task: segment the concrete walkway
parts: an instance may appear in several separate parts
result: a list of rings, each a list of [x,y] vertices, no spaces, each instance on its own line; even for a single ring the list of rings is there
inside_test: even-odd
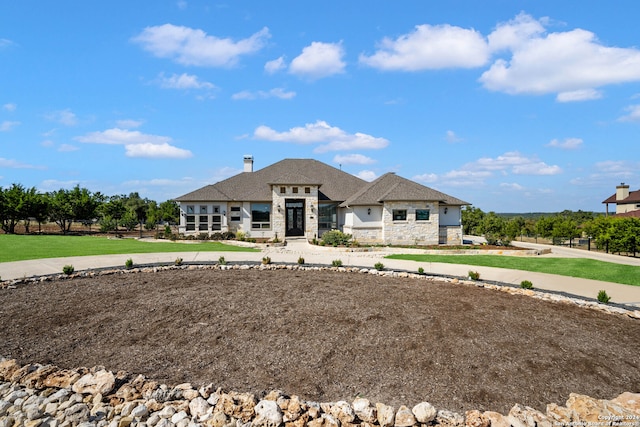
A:
[[[76,271],[110,267],[123,267],[129,257],[136,265],[160,263],[171,264],[178,258],[182,258],[185,263],[217,262],[221,255],[228,262],[260,262],[266,255],[275,263],[297,263],[299,257],[303,257],[306,264],[331,265],[333,260],[340,259],[344,266],[353,266],[371,268],[378,262],[382,262],[387,270],[401,270],[416,272],[421,266],[426,273],[455,277],[466,277],[469,270],[479,271],[481,280],[493,281],[518,285],[523,280],[530,280],[536,289],[562,292],[591,299],[595,298],[600,290],[605,290],[612,298],[612,302],[640,307],[640,286],[634,286],[541,273],[485,267],[438,263],[421,263],[412,261],[384,259],[384,256],[394,253],[421,253],[425,251],[394,248],[376,248],[370,251],[360,251],[343,248],[323,247],[311,245],[304,239],[288,239],[286,247],[268,247],[259,252],[188,252],[110,255],[43,259],[27,261],[0,263],[0,278],[8,280],[26,277],[61,273],[64,265],[73,265]],[[586,257],[606,261],[640,266],[640,259],[630,258],[553,246],[514,242],[514,245],[525,246],[531,248],[551,248],[552,254],[541,256],[552,257]]]

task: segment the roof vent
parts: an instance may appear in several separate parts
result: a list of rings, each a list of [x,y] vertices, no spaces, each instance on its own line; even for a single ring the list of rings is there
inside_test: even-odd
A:
[[[246,172],[253,172],[253,156],[251,155],[244,155],[243,158],[244,167],[243,171]]]

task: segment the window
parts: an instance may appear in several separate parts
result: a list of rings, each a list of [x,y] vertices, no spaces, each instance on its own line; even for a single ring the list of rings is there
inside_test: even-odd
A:
[[[195,231],[195,215],[189,215],[187,216],[186,217],[186,231]]]
[[[194,206],[192,205],[187,205],[186,208],[186,213],[188,214],[192,214],[196,213],[194,211]]]
[[[337,229],[337,225],[336,204],[319,204],[318,209],[318,225],[319,229],[328,230]]]
[[[297,194],[298,192],[298,187],[292,187],[292,193]]]
[[[207,231],[208,229],[208,216],[206,215],[202,215],[200,216],[199,217],[199,224],[198,229],[201,231]]]
[[[428,221],[430,216],[430,210],[428,209],[417,209],[416,212],[416,221]]]
[[[286,187],[282,186],[280,188],[280,192],[281,194],[285,194],[286,192]]]
[[[407,218],[407,210],[405,209],[395,209],[393,210],[392,211],[393,221],[405,221]]]
[[[266,229],[270,228],[270,219],[271,203],[253,203],[251,206],[251,229]]]
[[[230,208],[231,213],[230,216],[230,220],[236,222],[242,221],[241,220],[241,208],[237,206],[235,206]]]
[[[208,223],[208,216],[204,215],[200,215],[202,216],[199,216],[199,222],[204,223],[202,222],[207,223]]]
[[[207,214],[208,212],[208,207],[205,205],[201,205],[200,208],[200,214]]]
[[[213,206],[213,213],[217,214],[220,213],[220,207],[218,206]]]
[[[222,229],[222,217],[219,215],[213,215],[212,218],[212,225],[211,229],[214,231],[218,231]]]
[[[304,191],[306,195],[307,194],[310,194],[311,192],[311,188],[309,187],[305,187]]]

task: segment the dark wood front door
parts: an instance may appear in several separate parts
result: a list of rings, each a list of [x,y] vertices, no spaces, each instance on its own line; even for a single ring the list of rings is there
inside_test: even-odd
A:
[[[286,236],[304,236],[304,200],[292,200],[285,201],[286,217]]]

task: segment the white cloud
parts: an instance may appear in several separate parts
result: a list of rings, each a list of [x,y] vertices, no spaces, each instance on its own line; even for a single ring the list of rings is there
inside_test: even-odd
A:
[[[322,153],[329,151],[341,151],[365,149],[379,149],[384,148],[389,144],[388,140],[361,133],[350,134],[339,128],[330,126],[327,122],[320,120],[312,124],[307,124],[303,127],[296,127],[284,132],[278,132],[267,126],[260,126],[254,130],[254,139],[260,139],[269,141],[286,142],[301,144],[313,144],[324,143],[316,148],[313,152]]]
[[[4,168],[19,169],[45,169],[45,167],[27,164],[18,161],[13,159],[9,159],[3,158],[0,157],[0,167]]]
[[[454,131],[448,130],[446,133],[445,138],[447,142],[452,143],[462,142],[464,140],[463,139],[456,135]]]
[[[333,162],[335,163],[347,165],[350,164],[357,164],[364,165],[376,163],[376,160],[361,154],[351,154],[347,155],[338,155],[334,156]]]
[[[162,72],[158,77],[157,81],[162,88],[171,89],[203,89],[210,90],[215,88],[215,85],[206,81],[202,81],[196,76],[185,73],[178,75],[177,73],[167,77]]]
[[[19,126],[21,123],[18,121],[3,121],[0,125],[0,132],[4,132],[9,131],[15,127]]]
[[[40,145],[44,147],[53,147],[55,145],[53,141],[51,140],[43,140]]]
[[[572,102],[592,100],[600,99],[603,96],[601,91],[594,89],[581,89],[577,90],[558,93],[556,100],[559,102]]]
[[[488,38],[495,48],[509,49],[513,56],[508,60],[500,58],[479,78],[486,89],[514,94],[537,94],[558,93],[558,102],[596,99],[602,95],[595,89],[604,85],[636,81],[640,81],[640,49],[611,47],[601,44],[594,33],[581,29],[546,34],[542,31],[543,22],[534,20],[530,16],[521,14],[507,26],[499,26]],[[507,33],[509,28],[511,36]]]
[[[424,173],[426,174],[417,175],[411,178],[415,181],[425,183],[434,183],[438,181],[438,175],[433,173]]]
[[[116,128],[104,130],[89,133],[83,136],[73,138],[79,142],[114,145],[125,145],[126,156],[131,157],[158,158],[187,158],[192,156],[192,153],[188,150],[178,148],[169,144],[172,138],[164,136],[145,134],[139,131],[134,131]]]
[[[2,108],[6,111],[12,112],[16,110],[17,106],[15,103],[6,103],[8,104],[4,104]]]
[[[124,119],[122,120],[117,120],[116,123],[119,128],[130,129],[139,127],[145,122],[141,120],[128,119]]]
[[[498,185],[502,188],[503,188],[516,191],[520,191],[524,190],[524,187],[519,184],[515,183],[501,183]]]
[[[580,138],[566,138],[562,141],[555,139],[551,140],[547,145],[549,147],[559,148],[569,150],[581,148],[584,141]]]
[[[182,65],[189,65],[215,67],[230,67],[236,65],[242,55],[252,54],[263,48],[270,37],[269,29],[266,27],[247,38],[235,41],[229,38],[220,38],[209,35],[202,30],[168,24],[148,27],[131,40],[141,45],[143,49],[160,58],[169,58]]]
[[[2,38],[0,38],[0,48],[3,48],[14,45],[14,42],[8,39]]]
[[[373,171],[369,170],[363,170],[358,173],[355,176],[366,181],[370,182],[378,178],[377,174]]]
[[[192,157],[192,153],[188,150],[178,148],[167,143],[158,144],[148,143],[142,143],[140,144],[129,144],[125,145],[126,155],[127,157],[146,158],[178,158],[182,159]]]
[[[77,125],[78,120],[75,114],[69,109],[54,111],[46,114],[45,117],[47,120],[51,121],[67,126],[71,127]]]
[[[69,144],[61,144],[57,151],[62,152],[71,152],[79,150],[79,147],[74,146]]]
[[[449,25],[441,25],[433,26],[424,24],[416,26],[413,32],[401,36],[394,40],[385,37],[379,44],[377,52],[370,56],[361,54],[359,58],[360,62],[369,66],[384,70],[413,71],[432,69],[455,68],[473,68],[485,65],[489,59],[489,48],[483,36],[477,31]]]
[[[296,96],[296,92],[291,91],[287,91],[282,88],[274,88],[268,91],[259,91],[255,92],[247,91],[242,91],[232,95],[232,100],[246,100],[263,99],[274,98],[283,99],[287,100],[292,99]]]
[[[326,77],[337,74],[344,73],[346,64],[342,59],[345,53],[341,43],[333,43],[313,42],[310,46],[305,47],[300,55],[293,59],[289,67],[289,72],[295,75],[312,79],[316,79]]]
[[[286,68],[285,58],[282,56],[278,58],[267,62],[264,67],[265,71],[270,74],[273,74],[277,72]]]
[[[561,168],[556,165],[548,165],[535,157],[528,158],[522,155],[518,152],[508,152],[495,158],[481,158],[474,163],[469,165],[471,169],[489,171],[499,171],[510,172],[519,175],[555,175],[562,172]]]
[[[181,0],[180,0],[177,2],[177,6],[180,10],[184,10],[186,9],[188,5],[187,1]]]
[[[638,105],[632,105],[625,108],[625,110],[629,113],[617,119],[620,121],[627,122],[640,122],[640,104],[636,104]]]

